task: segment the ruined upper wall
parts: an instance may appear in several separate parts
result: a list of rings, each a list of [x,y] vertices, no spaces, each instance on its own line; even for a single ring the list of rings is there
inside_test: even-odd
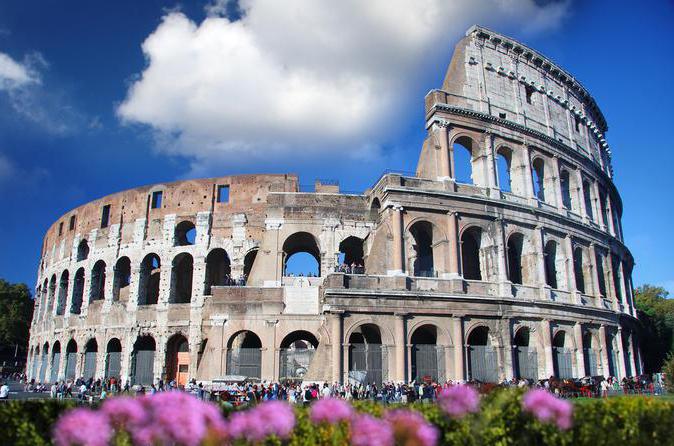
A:
[[[457,44],[442,87],[442,92],[427,95],[426,114],[432,113],[438,103],[482,113],[506,121],[510,121],[547,136],[591,158],[610,174],[610,151],[604,137],[607,127],[606,120],[589,92],[570,74],[546,57],[515,40],[479,26],[472,26]]]

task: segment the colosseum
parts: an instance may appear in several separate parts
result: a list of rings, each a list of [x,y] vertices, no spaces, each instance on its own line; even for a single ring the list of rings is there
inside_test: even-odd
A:
[[[317,181],[310,192],[299,186],[298,176],[283,174],[230,176],[151,185],[113,194],[83,205],[61,216],[45,234],[39,267],[27,374],[39,381],[114,376],[138,385],[164,380],[209,382],[244,377],[254,381],[371,382],[425,380],[478,380],[489,383],[512,377],[532,378],[635,375],[641,370],[631,278],[634,259],[624,244],[621,226],[622,202],[614,183],[605,117],[588,91],[568,72],[521,42],[474,25],[457,44],[441,88],[430,91],[425,98],[425,136],[415,173],[385,173],[363,193],[340,193],[338,182]],[[316,261],[316,274],[288,274],[287,261],[302,252]]]

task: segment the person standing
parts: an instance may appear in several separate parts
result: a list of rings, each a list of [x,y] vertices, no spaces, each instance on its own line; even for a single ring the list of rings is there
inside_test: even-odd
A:
[[[9,398],[9,387],[6,382],[3,382],[1,386],[0,387],[0,400],[5,400]]]

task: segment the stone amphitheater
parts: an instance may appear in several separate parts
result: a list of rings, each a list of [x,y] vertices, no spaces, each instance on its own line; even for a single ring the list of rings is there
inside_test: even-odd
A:
[[[114,377],[139,385],[164,380],[213,382],[246,378],[253,381],[372,382],[424,380],[478,380],[489,383],[512,377],[530,378],[636,375],[641,370],[631,278],[634,261],[622,238],[622,201],[612,179],[611,152],[604,136],[608,126],[594,99],[578,80],[551,60],[518,41],[474,25],[457,44],[442,86],[425,96],[425,138],[414,174],[385,173],[364,193],[341,193],[336,182],[316,181],[312,191],[304,191],[295,175],[241,175],[151,185],[113,194],[75,208],[58,219],[45,234],[39,266],[28,366],[28,376],[42,382],[65,379]],[[299,276],[287,273],[287,261],[300,254],[313,258],[316,274]]]

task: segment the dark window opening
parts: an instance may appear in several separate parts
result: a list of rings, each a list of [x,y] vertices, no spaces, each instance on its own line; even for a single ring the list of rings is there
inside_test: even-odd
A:
[[[193,257],[189,254],[183,253],[176,256],[173,262],[171,280],[170,303],[188,303],[191,301],[193,276]]]
[[[98,260],[95,264],[92,270],[91,275],[91,285],[90,289],[89,302],[92,302],[98,300],[104,300],[105,296],[106,265],[102,260]]]
[[[69,226],[69,230],[71,231],[75,229],[76,216],[74,215],[70,217]]]
[[[563,206],[567,209],[571,209],[572,205],[571,195],[570,190],[570,178],[568,170],[562,170],[560,176],[560,183],[562,196],[562,200]]]
[[[217,190],[217,202],[220,203],[228,203],[229,201],[229,195],[230,189],[229,185],[218,185]]]
[[[144,305],[157,304],[159,293],[161,267],[160,258],[155,254],[148,254],[141,263],[140,274],[140,281],[138,301],[138,305]]]
[[[557,268],[556,264],[557,258],[557,245],[554,241],[550,241],[545,245],[544,252],[546,284],[554,289],[558,288],[557,275]]]
[[[192,222],[188,221],[184,221],[176,225],[174,239],[175,246],[181,246],[194,245],[196,237],[196,231],[195,226]]]
[[[410,232],[413,238],[413,251],[415,256],[413,262],[413,274],[417,277],[435,277],[434,269],[433,246],[433,228],[430,222],[421,221],[416,223],[410,228]]]
[[[575,130],[576,132],[580,132],[580,122],[579,118],[576,117],[574,121],[575,126]]]
[[[156,209],[161,207],[162,203],[163,193],[162,191],[156,191],[152,193],[151,206],[152,209]]]
[[[114,268],[113,289],[113,301],[128,301],[130,280],[131,276],[131,265],[129,257],[121,257],[117,262]]]
[[[583,268],[584,264],[583,257],[583,252],[581,248],[577,248],[574,250],[573,261],[576,287],[579,292],[585,294],[586,290],[585,285],[585,281]]]
[[[527,104],[533,104],[533,96],[535,92],[535,89],[532,87],[528,85],[526,85],[525,88],[526,100]]]
[[[507,117],[506,113],[499,113],[499,118],[504,119],[506,119],[506,115]]]
[[[107,227],[109,223],[110,211],[110,205],[106,205],[102,207],[101,224],[101,228],[105,228]]]
[[[63,232],[63,222],[60,222],[59,224],[59,228],[58,232],[59,236],[61,236]]]
[[[511,282],[515,284],[522,284],[522,255],[524,238],[523,238],[522,234],[516,233],[509,237],[507,245],[508,267],[508,275]]]
[[[204,292],[205,295],[211,295],[211,286],[231,286],[235,284],[234,280],[231,276],[231,269],[230,260],[225,250],[221,248],[216,248],[209,253],[206,259],[206,268]]]
[[[82,261],[87,259],[89,254],[89,248],[87,240],[82,240],[78,246],[77,253],[77,262]]]
[[[463,277],[467,280],[482,280],[480,261],[480,250],[481,232],[479,228],[471,228],[463,232],[461,239],[461,253]]]
[[[364,274],[364,259],[363,240],[354,236],[349,236],[340,243],[339,248],[340,253],[338,258],[339,264],[337,268],[337,272],[342,272],[354,274]]]

